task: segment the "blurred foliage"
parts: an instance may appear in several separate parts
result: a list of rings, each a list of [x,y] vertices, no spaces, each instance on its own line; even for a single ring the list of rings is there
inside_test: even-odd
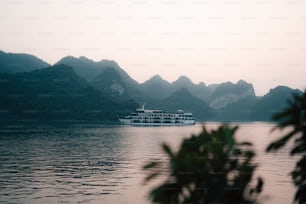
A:
[[[266,148],[268,152],[275,151],[283,147],[291,140],[295,140],[294,141],[290,154],[292,156],[300,156],[300,158],[297,162],[295,168],[291,173],[292,178],[295,185],[298,188],[294,199],[295,203],[306,203],[306,123],[306,91],[302,94],[294,94],[288,105],[282,112],[275,114],[273,118],[277,123],[276,127],[273,129],[278,129],[282,130],[286,128],[290,128],[290,131],[279,139],[273,142]]]
[[[169,159],[167,178],[162,184],[152,189],[149,196],[152,202],[157,203],[256,203],[258,195],[262,191],[263,181],[260,177],[257,180],[257,184],[253,186],[250,185],[256,166],[252,161],[255,155],[252,149],[252,144],[247,142],[239,143],[235,140],[234,135],[238,127],[231,127],[224,125],[215,130],[208,131],[204,126],[202,132],[197,135],[193,135],[189,138],[183,140],[178,152],[174,152],[166,143],[162,145],[164,151]],[[147,174],[145,180],[145,184],[157,177],[164,175],[167,168],[161,161],[151,161],[143,167]]]

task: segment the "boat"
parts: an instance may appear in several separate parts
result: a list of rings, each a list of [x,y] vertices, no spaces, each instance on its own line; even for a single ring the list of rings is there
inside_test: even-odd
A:
[[[159,109],[155,110],[145,109],[144,105],[143,104],[142,108],[137,108],[136,111],[131,113],[123,118],[119,118],[120,123],[124,125],[139,126],[179,126],[194,125],[195,123],[195,119],[192,113],[188,112],[189,113],[186,113],[182,110],[176,110],[178,111],[173,113],[169,112],[165,112]]]

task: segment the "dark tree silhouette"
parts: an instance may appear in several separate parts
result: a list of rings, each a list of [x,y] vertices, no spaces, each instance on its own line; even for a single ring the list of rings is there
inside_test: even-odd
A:
[[[290,131],[279,139],[270,144],[267,148],[267,152],[275,151],[281,148],[291,140],[294,140],[294,144],[289,155],[294,156],[300,156],[300,160],[297,161],[295,168],[291,173],[292,178],[295,185],[297,189],[294,200],[295,203],[306,203],[306,123],[306,91],[302,94],[294,94],[292,99],[289,103],[287,108],[282,112],[275,114],[272,118],[278,123],[274,129],[278,129],[282,130],[286,128],[290,128]]]
[[[208,131],[204,126],[202,132],[197,135],[193,135],[189,138],[183,140],[178,152],[174,153],[167,144],[163,144],[163,149],[169,158],[169,162],[168,166],[159,161],[153,161],[144,166],[144,170],[148,173],[145,179],[145,183],[163,174],[168,174],[167,178],[162,184],[151,191],[149,196],[152,202],[157,203],[252,203],[256,203],[257,198],[263,187],[263,180],[258,178],[256,187],[250,185],[256,165],[252,161],[255,155],[254,151],[251,149],[252,144],[247,142],[237,143],[234,137],[234,135],[238,127],[231,127],[224,125],[215,130]]]

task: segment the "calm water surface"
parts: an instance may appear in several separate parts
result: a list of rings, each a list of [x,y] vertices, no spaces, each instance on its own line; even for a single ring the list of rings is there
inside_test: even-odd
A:
[[[142,166],[147,160],[165,158],[159,145],[163,142],[167,142],[174,148],[178,146],[182,138],[201,131],[201,124],[185,127],[137,127],[78,124],[79,125],[12,125],[0,127],[0,203],[149,203],[146,196],[151,186],[143,186],[142,182],[145,175],[141,169]],[[266,154],[264,150],[269,142],[281,134],[277,132],[269,133],[273,125],[268,123],[241,123],[236,137],[242,141],[252,141],[257,152],[256,162],[260,164],[256,174],[262,176],[265,181],[264,192],[262,198],[265,203],[292,203],[293,194],[295,190],[288,175],[293,168],[296,159],[288,156],[288,148],[272,154]],[[208,128],[216,128],[219,123],[207,123]]]

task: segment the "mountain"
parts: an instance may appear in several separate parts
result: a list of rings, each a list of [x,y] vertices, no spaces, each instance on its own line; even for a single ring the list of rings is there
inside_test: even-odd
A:
[[[284,86],[279,86],[272,89],[264,96],[260,98],[256,97],[252,94],[243,97],[237,101],[229,104],[225,107],[218,109],[214,109],[215,115],[215,119],[219,121],[271,121],[273,115],[278,112],[282,111],[286,106],[288,102],[291,98],[293,94],[303,94],[300,90],[296,89],[292,89],[288,87]],[[224,97],[224,94],[219,94]]]
[[[276,88],[272,89],[257,102],[253,109],[254,111],[252,118],[252,120],[264,121],[271,120],[273,114],[274,114],[284,109],[286,106],[288,102],[294,93],[298,94],[302,94],[301,90],[296,89],[292,89],[288,87],[284,86],[277,86]]]
[[[253,85],[242,80],[238,81],[236,84],[229,82],[218,84],[214,84],[206,86],[203,82],[198,84],[194,84],[188,77],[184,76],[180,76],[177,80],[172,83],[167,82],[158,75],[156,75],[139,86],[143,94],[148,96],[155,100],[159,100],[164,99],[170,96],[175,92],[183,88],[187,89],[191,95],[201,100],[205,101],[214,109],[219,109],[224,108],[229,104],[237,102],[242,99],[251,96],[255,96]]]
[[[27,72],[32,71],[36,69],[40,69],[49,66],[49,64],[38,58],[32,55],[27,54],[7,53],[0,51],[0,73],[10,73]]]
[[[209,103],[210,107],[214,109],[220,109],[224,108],[229,105],[237,102],[242,99],[244,99],[250,97],[255,97],[255,93],[254,90],[253,85],[242,80],[241,80],[236,83],[236,84],[229,82],[219,84],[214,90],[210,100]]]
[[[116,121],[118,114],[125,114],[133,110],[138,106],[132,101],[116,101],[109,97],[102,94],[90,85],[87,81],[76,74],[71,67],[64,65],[56,65],[50,67],[25,73],[11,74],[0,74],[0,81],[1,82],[0,91],[1,99],[0,104],[0,119],[24,119],[47,120],[91,120]]]
[[[163,79],[158,75],[155,75],[155,76],[146,81],[140,85],[140,88],[143,94],[155,100],[159,100],[164,99],[180,89],[185,88],[194,96],[202,100],[208,100],[211,93],[204,83],[202,82],[198,84],[194,84],[188,77],[184,76],[180,76],[177,80],[172,83],[170,83],[167,81]]]
[[[151,96],[155,100],[151,100],[149,104],[155,106],[161,107],[166,110],[174,111],[178,109],[191,110],[199,115],[198,120],[207,119],[221,121],[236,121],[269,120],[273,112],[281,110],[285,103],[285,102],[292,92],[297,91],[289,88],[277,87],[265,96],[261,98],[255,96],[255,92],[252,84],[242,80],[240,80],[236,83],[228,82],[206,86],[205,84],[194,84],[189,78],[182,76],[172,83],[163,80],[160,76],[157,75],[140,85],[143,93]]]
[[[95,78],[100,74],[106,69],[111,67],[117,70],[120,75],[124,81],[128,81],[129,83],[138,84],[138,83],[129,76],[115,61],[111,60],[103,60],[96,62],[83,56],[78,58],[76,58],[72,56],[67,56],[58,61],[56,64],[65,64],[72,67],[77,74],[82,77],[89,81],[93,80]]]
[[[202,82],[198,84],[194,84],[188,77],[184,76],[180,76],[177,80],[172,83],[172,87],[173,91],[176,91],[182,88],[186,88],[192,95],[202,100],[208,101],[211,95],[211,93],[204,83]]]
[[[101,73],[91,81],[91,85],[101,92],[111,96],[114,97],[122,97],[126,98],[128,97],[128,93],[127,92],[126,87],[119,74],[114,68],[110,67],[108,68],[107,68]]]
[[[254,113],[254,107],[256,103],[257,103],[259,99],[255,96],[247,96],[237,101],[227,105],[227,106],[214,111],[215,113],[215,117],[214,119],[218,121],[251,121]]]
[[[171,111],[183,110],[186,112],[192,112],[198,121],[199,120],[206,120],[212,117],[213,113],[211,109],[206,102],[193,96],[186,88],[182,88],[173,93],[172,95],[164,99],[159,102],[159,107],[164,110]]]
[[[272,115],[283,108],[293,93],[301,93],[301,91],[283,86],[279,86],[272,89],[264,96],[260,98],[255,96],[253,85],[245,81],[241,80],[236,83],[229,82],[207,85],[202,82],[195,85],[187,76],[181,76],[175,81],[171,83],[156,75],[141,84],[133,79],[113,60],[103,60],[96,62],[85,57],[76,58],[71,56],[64,57],[53,66],[49,66],[46,62],[32,55],[0,52],[0,119],[7,119],[32,119],[75,119],[115,121],[118,114],[128,113],[136,108],[137,104],[145,103],[153,108],[161,108],[167,111],[175,111],[179,109],[193,112],[199,120],[237,121],[270,120]]]
[[[207,86],[208,91],[211,93],[213,93],[219,85],[220,84],[211,84]]]
[[[91,81],[91,85],[97,89],[98,90],[106,94],[108,94],[114,97],[121,98],[130,99],[134,99],[134,100],[138,99],[142,97],[140,92],[138,89],[137,85],[132,82],[128,80],[126,80],[120,75],[119,71],[112,67],[108,67],[103,71],[96,77]]]
[[[92,60],[85,57],[81,57],[77,58],[71,56],[67,56],[58,61],[56,64],[64,64],[72,67],[75,72],[80,76],[84,78],[91,83],[91,85],[97,89],[105,94],[109,94],[113,97],[117,97],[118,100],[124,100],[128,99],[136,101],[139,103],[143,103],[146,97],[144,97],[139,88],[139,84],[126,73],[115,61],[109,60],[103,60],[96,62]]]
[[[158,75],[153,76],[153,77],[141,84],[140,85],[140,89],[143,94],[156,100],[160,100],[170,96],[173,91],[171,89],[171,84],[167,81],[163,79]]]
[[[172,85],[174,89],[189,88],[194,86],[193,82],[187,77],[185,76],[180,76],[177,80],[172,83]]]
[[[90,80],[99,74],[101,71],[98,65],[94,61],[89,59],[85,57],[82,57],[76,58],[72,56],[66,56],[58,61],[56,64],[64,64],[73,67],[74,71],[80,76],[88,80]]]
[[[109,67],[104,69],[101,73],[90,82],[93,87],[105,94],[113,97],[119,100],[133,100],[139,103],[143,103],[146,99],[145,98],[139,89],[138,84],[136,84],[122,76],[118,70],[112,67]]]

